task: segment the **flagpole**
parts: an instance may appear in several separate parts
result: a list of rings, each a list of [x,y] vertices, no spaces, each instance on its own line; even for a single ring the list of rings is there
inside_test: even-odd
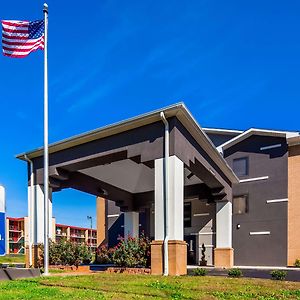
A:
[[[49,166],[48,141],[48,59],[47,55],[48,29],[48,6],[45,2],[43,9],[44,15],[44,24],[45,28],[44,37],[44,275],[49,275],[49,194],[48,173]]]

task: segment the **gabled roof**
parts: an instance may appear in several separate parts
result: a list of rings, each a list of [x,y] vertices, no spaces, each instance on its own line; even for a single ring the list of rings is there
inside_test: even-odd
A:
[[[208,134],[214,134],[227,135],[231,135],[235,136],[240,134],[244,132],[243,130],[228,129],[218,128],[205,128],[203,127],[204,132]]]
[[[168,118],[176,116],[199,144],[215,162],[217,165],[232,183],[238,183],[239,181],[237,177],[206,134],[187,108],[184,103],[181,102],[173,105],[144,114],[119,122],[78,135],[57,142],[49,145],[49,154],[53,153],[95,140],[110,136],[136,128],[156,122],[161,121],[160,113],[164,112],[166,118]],[[26,161],[27,156],[29,159],[39,157],[43,155],[43,149],[42,147],[35,150],[23,153],[16,156],[19,159]]]
[[[218,145],[218,150],[221,152],[237,144],[253,135],[268,136],[278,137],[282,137],[287,138],[295,136],[299,136],[299,132],[290,131],[286,131],[268,130],[264,129],[250,128],[237,136],[219,146]]]

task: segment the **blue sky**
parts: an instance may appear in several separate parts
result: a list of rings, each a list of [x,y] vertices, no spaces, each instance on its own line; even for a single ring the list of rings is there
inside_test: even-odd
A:
[[[294,130],[300,130],[299,115],[300,85],[300,1],[246,1],[234,0],[224,1],[204,0],[174,1],[122,0],[96,1],[59,1],[49,0],[49,77],[50,125],[49,138],[51,142],[183,100],[202,126],[243,129],[254,127]],[[13,157],[18,153],[41,146],[43,142],[43,51],[30,54],[26,59],[11,59],[0,55],[0,85],[1,97],[0,140],[0,182],[5,186],[7,194],[7,211],[9,216],[23,216],[27,214],[26,164]],[[76,191],[67,190],[54,195],[54,214],[58,222],[76,225],[88,226],[87,215],[95,216],[95,198]],[[42,18],[43,1],[24,1],[16,0],[12,2],[6,1],[0,4],[0,19],[36,20]]]

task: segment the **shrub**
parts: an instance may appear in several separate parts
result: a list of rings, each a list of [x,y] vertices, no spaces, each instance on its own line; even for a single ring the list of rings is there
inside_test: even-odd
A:
[[[241,270],[237,268],[232,268],[234,269],[229,269],[228,271],[228,275],[229,277],[233,277],[237,278],[242,276],[243,275]]]
[[[128,239],[121,239],[120,243],[115,247],[112,256],[112,260],[115,265],[122,267],[146,267],[150,265],[150,240],[143,234],[138,238],[128,237]]]
[[[82,263],[90,263],[92,257],[88,247],[86,244],[79,244],[63,239],[56,243],[50,240],[49,241],[49,264],[52,265],[69,265],[69,266],[73,265],[77,266]],[[41,252],[39,259],[39,266],[42,267],[44,259],[44,249],[43,245],[38,245]]]
[[[294,265],[296,267],[300,267],[300,259],[296,259]]]
[[[91,262],[92,258],[91,251],[87,244],[83,243],[84,244],[74,244],[78,246],[76,247],[75,248],[75,254],[80,261],[81,263],[85,264],[89,264]]]
[[[286,276],[287,276],[287,272],[286,271],[278,270],[274,270],[270,272],[270,274],[272,278],[272,279],[277,280],[285,280]]]
[[[203,268],[196,268],[195,270],[194,268],[193,274],[196,276],[205,276],[207,274],[207,270]]]
[[[207,260],[205,258],[205,254],[206,248],[204,242],[201,247],[202,248],[201,251],[202,254],[200,264],[202,266],[206,266],[207,264]]]
[[[97,248],[96,253],[95,262],[93,263],[104,264],[109,264],[113,263],[113,261],[112,256],[114,252],[114,248],[108,248],[108,245],[102,245]]]

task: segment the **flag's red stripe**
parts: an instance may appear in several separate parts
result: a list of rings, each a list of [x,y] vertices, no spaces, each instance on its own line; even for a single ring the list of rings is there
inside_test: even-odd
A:
[[[2,40],[2,44],[10,45],[14,46],[12,45],[19,46],[27,46],[34,45],[39,42],[41,41],[45,42],[43,40],[43,36],[40,41],[38,40],[39,41],[29,42],[25,41],[23,42],[7,41]],[[31,39],[27,40],[30,41],[30,40]]]
[[[40,46],[44,47],[44,43],[42,42],[38,43],[36,43],[36,45],[29,47],[31,48],[25,49],[19,48],[18,46],[13,48],[9,47],[3,46],[3,50],[7,51],[11,51],[11,52],[15,51],[20,52],[27,52],[36,47]]]
[[[44,48],[44,35],[38,38],[34,39],[29,37],[29,21],[2,20],[2,39],[3,53],[5,56],[19,58],[25,57],[30,54],[30,53],[40,49],[43,50]]]
[[[37,43],[34,47],[27,49],[19,49],[18,47],[14,48],[11,48],[3,46],[3,50],[8,51],[18,52],[22,53],[26,53],[32,50],[33,48],[38,47],[44,47],[44,44],[42,43]]]
[[[28,29],[19,30],[15,29],[11,29],[3,28],[3,33],[28,33]]]
[[[27,37],[25,36],[14,36],[8,35],[3,32],[3,37],[9,39],[14,40],[15,39],[19,40],[17,39],[23,39],[21,40],[25,39],[23,40],[28,40],[28,35]]]
[[[35,48],[34,48],[29,51],[26,53],[18,53],[17,51],[13,51],[12,53],[12,51],[8,52],[5,50],[3,52],[4,55],[7,56],[11,57],[20,58],[24,57],[28,55],[32,52],[36,51],[40,49],[43,50],[44,48],[40,46]]]
[[[11,46],[10,47],[7,45],[3,45],[3,49],[9,51],[28,51],[33,48],[39,45],[40,45],[44,46],[44,42],[43,41],[41,42],[37,42],[33,45],[25,45],[21,44],[23,45]],[[19,48],[21,47],[27,47],[25,48]]]
[[[3,51],[3,55],[14,58],[23,58],[27,56],[27,54],[25,55],[18,55],[8,54],[4,52]]]
[[[16,22],[8,21],[4,21],[3,19],[2,24],[4,24],[5,25],[19,27],[23,27],[29,24],[29,21]]]

